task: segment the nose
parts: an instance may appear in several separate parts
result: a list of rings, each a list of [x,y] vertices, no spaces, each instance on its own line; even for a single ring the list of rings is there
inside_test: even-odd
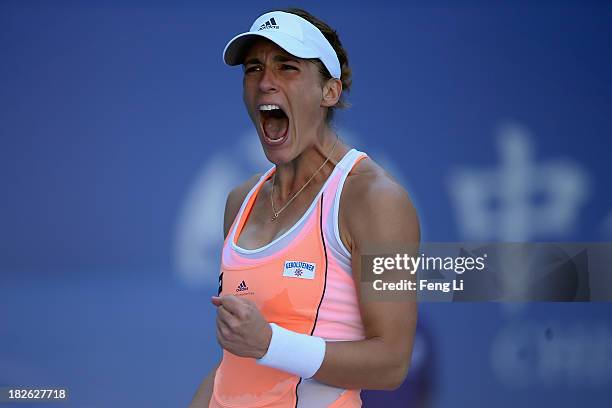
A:
[[[264,93],[272,93],[277,91],[277,86],[276,77],[273,69],[269,67],[265,67],[259,81],[259,90]]]

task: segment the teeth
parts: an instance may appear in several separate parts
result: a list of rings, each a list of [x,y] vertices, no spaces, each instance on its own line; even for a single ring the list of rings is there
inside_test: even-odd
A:
[[[265,105],[261,105],[259,106],[259,110],[264,111],[269,111],[278,109],[282,109],[277,105],[269,104]]]

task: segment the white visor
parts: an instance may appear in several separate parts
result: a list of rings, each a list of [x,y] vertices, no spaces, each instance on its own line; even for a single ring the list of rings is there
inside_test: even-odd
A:
[[[274,11],[265,14],[256,19],[249,31],[238,35],[228,42],[223,53],[224,62],[230,66],[242,64],[248,45],[253,38],[257,36],[266,38],[276,44],[290,54],[300,58],[319,58],[333,78],[341,79],[341,70],[339,60],[333,48],[318,28],[305,19],[294,14],[278,11]]]

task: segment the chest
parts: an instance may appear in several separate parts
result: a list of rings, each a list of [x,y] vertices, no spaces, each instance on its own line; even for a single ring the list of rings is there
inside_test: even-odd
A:
[[[321,186],[315,185],[302,191],[278,216],[274,221],[272,218],[274,213],[272,209],[271,196],[272,191],[268,182],[262,187],[262,191],[257,196],[240,232],[236,243],[239,247],[250,250],[261,248],[278,239],[292,230],[298,227],[311,215],[317,204],[317,194]],[[278,201],[278,197],[276,195],[275,210],[278,212],[284,203]]]
[[[305,219],[295,225],[295,230],[286,239],[277,241],[267,248],[261,248],[264,243],[258,241],[254,253],[245,253],[244,243],[237,248],[225,245],[221,267],[222,277],[222,294],[232,294],[236,296],[244,296],[255,303],[267,320],[302,333],[309,333],[312,329],[324,290],[327,273],[327,264],[328,260],[320,226],[321,212],[321,201],[314,201],[315,206],[304,214]]]

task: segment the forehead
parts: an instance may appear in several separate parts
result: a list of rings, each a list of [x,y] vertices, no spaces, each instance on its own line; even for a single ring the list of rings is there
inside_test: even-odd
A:
[[[301,58],[294,56],[290,54],[273,42],[265,38],[261,37],[252,40],[247,47],[245,51],[243,62],[255,58],[260,58],[270,53],[273,56],[279,55],[298,60],[298,61],[302,60]]]

